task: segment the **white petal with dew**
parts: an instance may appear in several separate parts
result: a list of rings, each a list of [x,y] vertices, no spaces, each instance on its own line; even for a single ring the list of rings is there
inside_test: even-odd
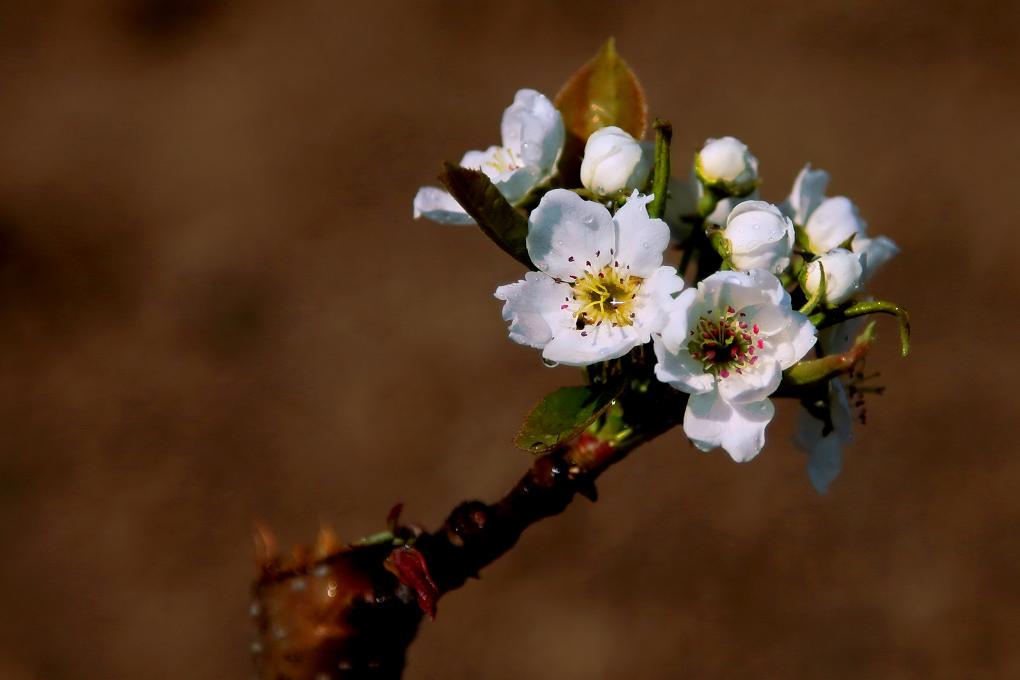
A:
[[[565,315],[569,319],[569,312],[560,309],[565,299],[571,297],[571,289],[567,284],[557,283],[547,275],[537,272],[527,272],[523,280],[496,288],[495,297],[505,301],[502,312],[503,319],[510,322],[509,333],[510,338],[519,344],[542,349],[553,339],[554,329],[550,321]]]
[[[785,213],[799,226],[804,226],[811,214],[821,203],[824,199],[824,194],[829,181],[829,174],[823,170],[812,170],[810,164],[806,164],[795,180],[791,193],[786,201],[781,207]]]
[[[539,92],[529,89],[521,89],[516,93],[513,104],[504,111],[501,127],[503,145],[515,152],[525,165],[535,166],[538,170],[537,181],[545,180],[554,170],[565,140],[565,130],[561,115],[550,100]]]
[[[866,224],[859,216],[856,206],[846,197],[838,196],[824,199],[808,218],[804,227],[812,252],[818,255],[822,255],[846,242],[851,237],[866,231]]]
[[[852,243],[852,251],[860,256],[861,264],[863,268],[862,281],[867,281],[883,266],[900,252],[899,248],[889,237],[881,236],[870,238],[862,238],[860,234]]]
[[[419,189],[413,201],[414,218],[424,217],[438,223],[460,225],[471,225],[475,223],[473,219],[448,192],[437,187],[426,186]]]
[[[635,191],[624,206],[619,209],[613,218],[616,227],[617,243],[614,261],[619,261],[621,269],[630,274],[646,278],[654,273],[662,265],[663,253],[669,242],[669,228],[663,220],[650,218],[647,212],[647,206],[653,199],[652,195],[642,196]]]
[[[572,275],[581,276],[585,270],[597,271],[613,260],[616,241],[615,228],[608,210],[598,202],[586,201],[573,192],[563,189],[556,189],[545,194],[539,204],[530,214],[527,241],[527,248],[533,263],[541,270],[552,276],[566,280]]]

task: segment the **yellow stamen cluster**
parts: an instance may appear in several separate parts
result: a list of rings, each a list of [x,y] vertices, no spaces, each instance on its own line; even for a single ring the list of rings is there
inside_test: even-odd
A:
[[[625,274],[622,278],[618,269],[607,265],[600,272],[587,272],[573,284],[573,296],[581,304],[575,313],[579,328],[588,324],[598,324],[604,321],[616,326],[628,326],[633,324],[635,299],[643,278]]]
[[[491,168],[498,173],[505,173],[510,172],[519,168],[523,165],[512,149],[504,147],[499,147],[485,164],[486,166]]]

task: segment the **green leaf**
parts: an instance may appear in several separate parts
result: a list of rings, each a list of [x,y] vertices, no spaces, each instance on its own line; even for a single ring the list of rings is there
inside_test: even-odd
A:
[[[621,393],[621,384],[610,386],[581,386],[560,388],[546,396],[529,414],[514,441],[515,445],[524,450],[535,453],[543,453],[575,437],[581,433],[609,408],[613,401]]]
[[[670,175],[670,150],[672,135],[672,125],[667,121],[656,119],[653,126],[656,134],[655,151],[655,165],[652,186],[653,199],[648,208],[648,215],[653,218],[661,218],[665,211]]]
[[[483,172],[467,169],[451,163],[446,163],[439,179],[456,200],[476,222],[483,232],[502,249],[530,269],[535,269],[527,252],[526,240],[528,232],[528,220],[509,203]]]
[[[647,125],[647,108],[643,90],[635,74],[616,51],[614,41],[611,37],[596,55],[570,78],[557,95],[555,102],[563,117],[566,129],[584,141],[597,129],[615,125],[625,130],[637,139],[643,138]]]

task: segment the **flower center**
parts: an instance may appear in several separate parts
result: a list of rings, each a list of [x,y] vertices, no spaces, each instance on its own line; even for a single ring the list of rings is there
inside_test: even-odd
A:
[[[523,166],[523,164],[511,148],[504,147],[499,147],[488,159],[484,165],[492,169],[497,173],[501,174],[511,172]]]
[[[709,313],[701,316],[695,329],[690,331],[691,338],[688,344],[688,350],[693,358],[701,362],[705,371],[723,378],[729,377],[731,370],[741,374],[743,369],[753,365],[759,359],[755,352],[764,348],[764,341],[759,335],[760,330],[757,324],[750,324],[744,320],[745,313],[736,311],[731,305],[713,314]]]
[[[573,284],[574,299],[580,303],[575,315],[579,331],[587,324],[599,324],[604,321],[616,326],[632,326],[635,315],[635,299],[643,278],[626,274],[621,278],[619,270],[611,266],[607,266],[598,272],[586,271],[584,275],[576,279]]]

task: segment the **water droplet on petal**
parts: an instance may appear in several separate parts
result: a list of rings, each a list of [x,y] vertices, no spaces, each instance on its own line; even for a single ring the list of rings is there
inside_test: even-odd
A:
[[[758,224],[754,224],[753,227],[754,230],[758,230],[760,229],[760,225]]]
[[[557,246],[564,246],[564,241],[562,240],[558,240],[557,242]]]
[[[650,244],[648,242],[644,242],[641,246],[645,249],[649,249],[650,248]]]
[[[594,217],[589,215],[583,219],[584,224],[589,226],[593,224],[595,220],[595,218]]]

